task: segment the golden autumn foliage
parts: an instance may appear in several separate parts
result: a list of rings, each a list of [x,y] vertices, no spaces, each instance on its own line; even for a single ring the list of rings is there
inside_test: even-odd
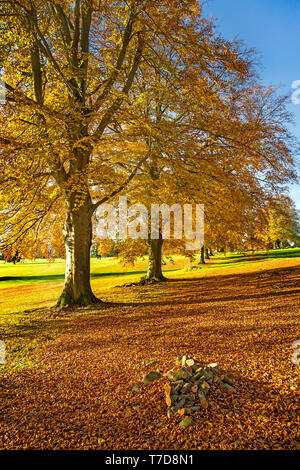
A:
[[[237,41],[228,42],[215,32],[212,22],[203,16],[201,3],[195,0],[111,1],[76,0],[72,1],[9,0],[0,4],[0,55],[7,102],[1,109],[0,142],[0,232],[2,248],[16,247],[27,256],[33,256],[37,248],[44,254],[62,252],[62,232],[67,261],[65,286],[59,304],[88,304],[97,301],[91,290],[89,278],[93,214],[100,205],[127,191],[148,206],[153,200],[205,203],[210,242],[216,245],[221,233],[231,233],[233,225],[240,238],[248,208],[254,206],[267,186],[278,187],[293,178],[293,143],[287,129],[289,119],[283,98],[278,97],[272,88],[265,89],[256,81],[252,53]],[[227,209],[232,200],[232,210]]]

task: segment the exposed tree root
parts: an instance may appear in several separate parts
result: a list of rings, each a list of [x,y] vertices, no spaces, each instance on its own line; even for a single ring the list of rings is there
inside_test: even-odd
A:
[[[54,307],[55,308],[60,308],[62,309],[67,308],[74,305],[79,306],[87,306],[103,302],[99,299],[91,292],[87,294],[82,294],[76,301],[68,291],[64,290],[60,296],[57,302]]]
[[[140,281],[124,284],[121,286],[117,286],[120,287],[126,287],[139,286],[143,286],[157,283],[164,282],[168,281],[167,277],[161,276],[159,278],[155,277],[144,277],[140,279]]]

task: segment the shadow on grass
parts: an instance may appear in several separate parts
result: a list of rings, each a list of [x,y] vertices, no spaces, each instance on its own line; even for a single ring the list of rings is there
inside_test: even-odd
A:
[[[66,275],[62,274],[54,274],[52,275],[25,276],[10,276],[0,277],[0,281],[14,281],[12,282],[20,281],[27,282],[25,281],[38,282],[53,282],[58,281],[56,282],[64,281]],[[91,273],[91,279],[98,278],[130,276],[144,275],[146,274],[146,270],[142,271],[117,272],[111,272]],[[182,270],[179,268],[177,269],[172,269],[163,271],[166,273],[173,272]]]
[[[49,339],[52,339],[53,333],[61,331],[66,324],[66,320],[62,319],[53,318],[45,319],[47,320],[38,318],[35,320],[23,320],[23,323],[15,324],[11,325],[11,327],[6,326],[5,331],[0,335],[4,340],[16,337],[25,339],[25,338],[38,341],[42,338],[46,340],[49,333]]]
[[[170,279],[162,283],[155,283],[151,285],[130,287],[130,291],[122,287],[118,287],[120,302],[115,302],[116,296],[115,289],[111,295],[106,295],[107,302],[90,307],[75,309],[77,314],[90,314],[105,316],[112,314],[112,321],[115,321],[114,309],[138,308],[179,305],[184,311],[184,306],[203,305],[220,304],[226,302],[263,301],[271,298],[279,300],[288,295],[291,300],[300,295],[300,267],[289,267],[242,274],[229,274],[200,278]],[[74,320],[73,308],[62,317],[50,315],[43,308],[37,311],[33,309],[17,314],[12,314],[8,323],[2,326],[1,336],[4,340],[15,338],[33,340],[45,339],[67,329],[70,322]],[[91,277],[122,276],[124,273],[93,273]],[[134,294],[133,300],[125,301],[127,292]],[[44,276],[50,279],[63,279],[63,276]],[[135,271],[126,275],[144,274],[144,271]],[[252,283],[258,289],[244,289]],[[157,296],[165,298],[158,300]],[[37,275],[30,278],[38,278]],[[150,314],[147,310],[146,316]]]
[[[100,315],[98,319],[105,317],[107,322],[111,313],[111,321],[116,322],[113,310],[124,308],[138,308],[179,305],[201,305],[214,303],[237,302],[251,300],[278,299],[288,295],[292,298],[300,293],[300,267],[273,269],[252,273],[228,275],[220,275],[211,277],[194,279],[170,279],[165,282],[130,287],[137,295],[136,300],[115,302],[116,292],[112,292],[112,299],[107,295],[107,301],[87,307],[73,307],[61,314],[64,316],[45,316],[45,310],[41,309],[23,312],[17,315],[18,323],[13,323],[4,336],[6,337],[21,336],[30,339],[36,339],[48,331],[59,330],[64,330],[74,318],[73,313],[82,314]],[[122,287],[118,287],[119,297],[126,296],[126,290]],[[257,291],[244,288],[252,283],[257,283]],[[157,301],[158,293],[166,298]],[[127,317],[126,310],[123,317]],[[150,315],[147,310],[146,316]]]
[[[218,257],[219,258],[215,258],[223,262],[219,264],[238,263],[252,261],[264,261],[272,259],[295,258],[300,258],[300,249],[296,248],[292,249],[274,250],[265,253],[249,254],[245,256],[241,254]],[[213,256],[211,259],[214,260]]]
[[[52,275],[48,275],[26,276],[10,276],[0,277],[0,281],[22,281],[45,282],[62,281],[66,278],[64,274],[54,274]],[[111,277],[136,275],[140,275],[145,274],[146,271],[135,271],[131,272],[112,272],[104,273],[106,272],[100,273],[91,273],[91,278]]]
[[[300,258],[300,249],[294,248],[296,249],[286,249],[281,251],[277,250],[272,251],[263,254],[261,253],[245,256],[241,255],[225,256],[216,258],[212,257],[212,261],[216,260],[216,263],[208,263],[201,267],[220,268],[224,265],[252,262],[265,261],[272,259],[293,258]],[[43,275],[23,276],[6,276],[0,277],[0,282],[10,281],[14,282],[18,281],[29,282],[60,282],[64,280],[65,274],[60,274]],[[118,272],[95,272],[91,273],[91,279],[107,277],[116,277],[129,276],[144,275],[147,270],[140,270],[142,271]],[[163,269],[164,273],[171,273],[182,270],[181,268],[176,269]]]

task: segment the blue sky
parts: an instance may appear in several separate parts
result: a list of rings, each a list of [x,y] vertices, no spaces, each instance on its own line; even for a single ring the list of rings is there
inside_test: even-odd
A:
[[[282,93],[293,95],[292,82],[300,79],[300,0],[209,0],[205,10],[206,14],[215,17],[217,28],[226,39],[232,39],[236,37],[244,40],[248,47],[257,49],[260,60],[260,76],[263,82],[267,84],[282,85]],[[291,102],[289,106],[290,111],[294,113],[296,126],[293,131],[300,141],[300,104],[296,105]],[[289,193],[300,210],[300,185],[292,185]]]

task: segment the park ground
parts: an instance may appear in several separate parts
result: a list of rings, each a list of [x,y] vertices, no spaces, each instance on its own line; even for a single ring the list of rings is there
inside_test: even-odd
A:
[[[41,260],[13,265],[0,263],[0,339],[5,341],[7,348],[7,364],[0,366],[0,449],[224,449],[300,449],[299,416],[299,365],[292,363],[292,343],[300,338],[300,249],[290,249],[244,256],[235,254],[213,257],[204,268],[195,264],[192,270],[186,259],[177,256],[163,267],[169,282],[144,286],[121,286],[138,280],[145,272],[146,260],[139,260],[133,268],[125,268],[115,259],[92,260],[92,283],[94,292],[107,303],[87,308],[70,309],[62,313],[49,308],[54,304],[63,284],[64,261],[60,260],[51,263]],[[217,362],[222,371],[234,380],[235,393],[228,395],[214,387],[208,396],[208,408],[194,414],[196,425],[186,430],[179,427],[180,416],[167,417],[164,396],[164,375],[150,385],[141,384],[141,378],[154,367],[166,371],[173,367],[175,358],[185,354],[192,356],[204,364]],[[156,366],[144,365],[152,361],[158,361]],[[133,386],[139,384],[139,389],[133,392]]]

